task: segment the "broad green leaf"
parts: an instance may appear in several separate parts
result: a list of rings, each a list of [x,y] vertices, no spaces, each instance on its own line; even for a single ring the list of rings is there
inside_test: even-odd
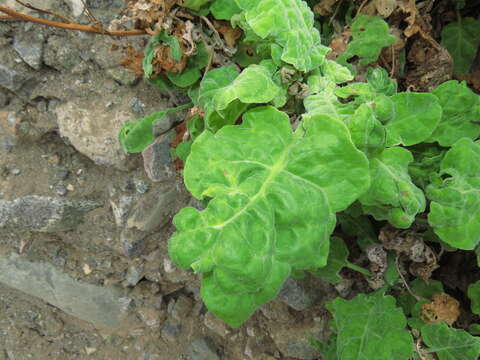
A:
[[[143,118],[137,120],[133,122],[129,122],[124,125],[120,131],[119,136],[119,142],[125,152],[130,153],[136,153],[141,152],[154,141],[153,127],[155,122],[172,113],[186,109],[192,106],[191,104],[186,104],[181,106],[160,111]]]
[[[348,264],[348,260],[349,252],[347,247],[342,239],[337,237],[332,237],[330,244],[330,248],[327,263],[325,267],[320,268],[310,271],[315,275],[323,280],[328,282],[334,284],[338,283],[342,278],[339,274],[340,270]]]
[[[410,332],[406,330],[407,321],[401,309],[396,306],[394,297],[381,294],[369,295],[361,294],[349,301],[337,298],[329,304],[329,309],[332,313],[335,327],[337,331],[337,355],[339,360],[356,359],[408,359],[413,351],[413,340]]]
[[[213,107],[217,111],[226,109],[229,104],[237,99],[243,103],[247,104],[256,103],[268,103],[277,97],[280,93],[281,89],[272,79],[272,75],[268,68],[264,66],[255,64],[248,67],[238,74],[233,66],[223,67],[209,72],[202,81],[200,88],[200,93],[199,102],[205,108]]]
[[[338,84],[344,83],[353,80],[354,77],[351,72],[347,67],[341,65],[335,61],[326,59],[321,66],[322,74]]]
[[[170,81],[177,86],[184,88],[190,86],[194,84],[201,78],[202,74],[198,69],[194,68],[187,68],[180,73],[175,73],[167,72],[167,76]]]
[[[454,79],[443,83],[432,92],[438,99],[443,111],[441,120],[437,127],[428,141],[436,141],[442,146],[452,146],[455,142],[464,137],[475,139],[480,135],[480,96],[472,92],[464,82],[460,83]]]
[[[382,152],[385,146],[386,136],[386,131],[382,124],[377,120],[371,107],[366,104],[362,104],[355,112],[348,121],[347,125],[350,131],[353,141],[357,148],[365,153],[369,157],[376,155]]]
[[[233,0],[214,0],[210,7],[211,12],[216,19],[223,20],[230,20],[234,15],[239,14],[241,10]]]
[[[212,0],[183,0],[182,5],[183,7],[188,8],[194,10],[200,10],[200,8],[204,6]]]
[[[369,67],[367,70],[367,81],[375,90],[377,94],[381,94],[385,95],[390,96],[394,95],[397,91],[397,83],[395,79],[390,78],[386,70],[380,67],[372,68]]]
[[[432,323],[424,325],[421,329],[421,334],[423,341],[427,346],[427,351],[430,353],[434,353],[438,356],[439,360],[477,360],[480,353],[480,338],[471,335],[463,330],[451,328],[444,322],[440,322],[438,323]]]
[[[470,324],[469,328],[468,329],[469,333],[471,333],[473,335],[480,335],[480,324],[476,323],[474,324]]]
[[[440,169],[440,165],[446,151],[434,145],[421,144],[411,150],[415,160],[409,165],[409,172],[413,182],[424,190],[431,182],[432,175],[437,173]]]
[[[470,298],[471,302],[471,306],[472,312],[478,315],[480,315],[480,281],[478,281],[468,286],[468,297]]]
[[[174,149],[173,154],[179,158],[184,162],[185,162],[189,155],[191,150],[192,141],[185,141],[181,143]]]
[[[347,60],[355,56],[360,57],[359,64],[362,65],[367,65],[377,60],[382,49],[387,46],[393,44],[395,40],[395,36],[389,34],[389,30],[388,25],[381,17],[358,14],[351,26],[352,38],[354,39],[349,43],[346,51],[338,57],[337,61],[341,64],[347,66]]]
[[[378,220],[387,220],[394,226],[400,228],[408,228],[414,220],[416,214],[424,211],[426,204],[423,192],[413,184],[408,173],[408,165],[413,159],[411,153],[406,149],[398,147],[387,148],[383,153],[376,157],[370,159],[370,164],[372,183],[370,189],[363,195],[359,199],[362,204],[364,211],[372,215]]]
[[[442,181],[436,182],[427,187],[427,196],[431,201],[428,221],[442,241],[456,248],[467,250],[473,250],[480,240],[480,143],[464,138],[457,141],[446,154],[441,163],[440,175],[443,177],[448,176]]]
[[[179,89],[177,88],[176,88],[174,84],[167,78],[162,74],[158,74],[157,76],[153,78],[151,77],[146,80],[153,85],[157,86],[160,89],[164,91],[170,91]]]
[[[394,103],[395,115],[391,120],[386,123],[387,135],[387,146],[392,146],[401,144],[407,146],[417,144],[424,141],[430,137],[439,123],[442,116],[442,109],[435,95],[427,93],[417,93],[411,92],[409,93],[400,93],[391,97]]]
[[[268,40],[277,44],[283,49],[281,53],[281,60],[292,65],[300,71],[307,72],[316,68],[322,64],[329,49],[321,44],[320,36],[318,30],[313,26],[314,22],[314,14],[306,3],[301,0],[234,0],[237,4],[244,12],[246,22],[251,30],[262,39]]]
[[[308,269],[324,266],[327,262],[330,235],[335,225],[335,212],[344,209],[369,187],[368,163],[364,155],[354,147],[344,123],[327,116],[311,115],[293,132],[287,115],[271,107],[259,107],[246,112],[241,125],[223,127],[215,135],[206,130],[196,139],[185,166],[184,177],[187,188],[197,199],[212,198],[203,212],[190,207],[179,212],[173,220],[177,230],[169,242],[169,250],[172,260],[181,267],[191,267],[198,273],[204,273],[202,296],[207,308],[232,326],[238,326],[251,315],[256,308],[276,295],[293,269]]]
[[[468,74],[480,43],[480,21],[470,17],[460,18],[458,22],[451,23],[444,27],[441,35],[442,39],[441,44],[448,50],[452,57],[454,62],[454,75]]]
[[[309,96],[304,99],[304,104],[308,114],[322,114],[334,117],[336,119],[341,120],[346,122],[349,117],[353,114],[355,110],[355,106],[349,103],[344,104],[339,102],[336,96],[332,92],[328,91],[323,91],[317,94]]]

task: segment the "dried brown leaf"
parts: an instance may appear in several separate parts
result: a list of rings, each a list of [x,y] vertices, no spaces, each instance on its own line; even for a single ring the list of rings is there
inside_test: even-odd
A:
[[[375,0],[375,7],[379,15],[380,15],[385,18],[390,16],[397,7],[397,0]]]
[[[422,305],[422,319],[428,323],[445,322],[451,326],[458,318],[460,316],[459,303],[456,299],[445,293],[438,293],[433,295],[431,303],[426,304]]]
[[[332,14],[334,11],[333,5],[339,1],[337,0],[322,0],[317,4],[315,5],[313,9],[315,13],[316,13],[322,16],[326,16]]]
[[[214,21],[214,25],[218,32],[222,35],[225,40],[226,44],[230,47],[234,47],[236,43],[236,41],[240,38],[242,34],[242,30],[238,27],[234,28],[230,26],[228,22],[222,21]]]

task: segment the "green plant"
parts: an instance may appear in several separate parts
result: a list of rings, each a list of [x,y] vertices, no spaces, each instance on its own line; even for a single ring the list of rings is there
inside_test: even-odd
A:
[[[163,32],[154,38],[146,49],[144,67],[146,77],[161,88],[187,92],[193,103],[204,111],[187,123],[191,139],[177,148],[177,154],[186,161],[183,173],[185,185],[192,195],[207,205],[203,211],[187,206],[173,220],[177,230],[169,242],[169,254],[176,265],[192,269],[202,277],[201,296],[208,309],[233,327],[240,326],[258,307],[276,297],[287,277],[307,271],[334,284],[342,279],[339,273],[345,266],[371,279],[375,274],[348,261],[349,251],[343,240],[332,236],[337,223],[345,234],[356,239],[359,248],[366,252],[380,239],[373,222],[415,234],[402,240],[412,247],[418,237],[449,250],[478,248],[480,241],[480,126],[480,98],[463,83],[452,80],[439,85],[432,93],[398,92],[396,83],[381,67],[364,68],[376,61],[382,49],[395,41],[381,18],[358,15],[351,25],[353,38],[337,61],[327,59],[328,48],[323,45],[310,7],[302,0],[187,1],[184,6],[226,21],[243,29],[243,37],[231,65],[211,69],[202,76],[201,71],[208,66],[208,50],[200,43],[182,73],[152,75],[153,52],[158,43],[169,47],[172,58],[180,60],[178,39]],[[437,348],[444,341],[460,342],[468,338],[468,346],[462,348],[452,344],[452,351],[472,359],[480,354],[478,339],[461,330],[426,322],[422,312],[434,294],[443,293],[443,287],[426,288],[413,280],[410,285],[416,296],[404,294],[394,298],[403,277],[398,271],[398,258],[408,252],[399,245],[402,232],[381,233],[387,253],[382,267],[385,284],[372,294],[362,294],[349,301],[338,298],[327,305],[333,316],[333,336],[329,345],[315,343],[328,359],[347,359],[361,357],[369,359],[406,358],[413,356],[413,339],[407,325],[420,331],[429,352],[436,352],[440,359],[454,359],[450,348]],[[153,139],[151,131],[154,120],[178,107],[128,125],[121,131],[120,140],[125,150],[131,152],[142,151]],[[351,82],[355,71],[366,72],[366,82]],[[477,286],[468,291],[476,310],[479,302]],[[424,252],[426,266],[437,264]],[[448,43],[448,28],[443,39]]]

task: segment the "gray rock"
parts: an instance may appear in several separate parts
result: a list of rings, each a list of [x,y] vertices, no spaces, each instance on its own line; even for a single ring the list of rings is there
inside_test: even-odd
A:
[[[328,325],[327,321],[321,323],[313,322],[304,324],[296,322],[284,324],[273,323],[269,325],[269,332],[275,344],[282,354],[283,356],[296,359],[307,360],[319,359],[320,353],[310,345],[311,339],[322,339]]]
[[[125,86],[134,86],[140,79],[140,77],[122,66],[118,66],[116,67],[110,68],[106,70],[106,73],[114,80]]]
[[[149,234],[137,229],[132,229],[126,228],[122,230],[120,236],[121,250],[122,254],[130,258],[139,256],[143,254],[146,249],[146,243],[145,239]]]
[[[176,173],[173,164],[171,153],[171,144],[172,138],[170,132],[157,138],[154,143],[147,147],[142,153],[145,171],[150,180],[157,182],[168,180],[173,178]]]
[[[188,316],[188,315],[191,311],[193,307],[193,300],[183,295],[181,295],[175,302],[171,310],[170,314],[174,320],[180,321]]]
[[[167,224],[175,213],[185,204],[188,199],[186,192],[182,189],[180,185],[173,182],[159,184],[155,187],[147,194],[141,197],[134,207],[127,221],[127,228],[136,228],[145,232],[151,232]]]
[[[177,338],[180,333],[182,327],[181,324],[173,323],[169,321],[166,321],[162,327],[161,330],[161,335],[163,339],[169,342],[175,342]]]
[[[138,284],[143,277],[144,275],[144,268],[142,264],[133,264],[127,269],[126,278],[125,276],[126,284],[126,285],[130,286],[134,286]]]
[[[123,110],[113,110],[105,111],[103,104],[107,101],[109,95],[103,96],[96,95],[95,99],[88,99],[76,98],[72,101],[58,105],[55,110],[59,127],[60,135],[67,138],[76,149],[100,165],[115,166],[121,169],[126,169],[127,156],[121,148],[117,139],[119,131],[124,124],[132,119],[129,113]]]
[[[82,61],[81,54],[73,42],[64,37],[54,35],[49,37],[46,45],[44,51],[44,63],[49,66],[59,71],[71,70]]]
[[[13,253],[10,257],[0,256],[0,282],[44,301],[59,308],[69,314],[91,323],[98,328],[117,329],[122,328],[127,317],[125,300],[116,288],[107,288],[83,283],[75,280],[58,270],[54,266],[47,263],[38,263],[28,261]]]
[[[204,325],[209,329],[218,335],[225,339],[226,337],[230,332],[230,331],[225,323],[210,312],[207,312],[207,313],[204,318]]]
[[[52,232],[72,230],[78,226],[83,220],[85,214],[101,206],[101,204],[93,201],[79,200],[70,200],[36,196],[27,196],[10,201],[4,200],[0,200],[0,228],[4,228],[27,231]]]
[[[120,227],[124,226],[126,222],[131,209],[134,203],[135,197],[128,195],[122,195],[116,196],[114,194],[110,200],[110,203],[114,217],[116,225]]]
[[[43,50],[44,42],[44,37],[42,33],[38,32],[33,32],[29,33],[23,33],[16,36],[15,37],[13,44],[14,49],[25,62],[31,67],[36,70],[40,70],[42,63]]]
[[[199,338],[194,340],[190,345],[187,351],[187,358],[190,360],[221,360],[217,353],[215,346],[212,341],[208,338],[204,337],[205,338]]]
[[[317,291],[309,286],[308,281],[293,279],[295,278],[288,278],[279,294],[279,299],[297,311],[301,311],[306,309],[314,304],[318,298],[318,291]]]
[[[0,86],[4,87],[10,91],[15,92],[21,88],[28,79],[25,75],[15,70],[4,65],[0,64]]]
[[[8,96],[2,91],[0,91],[0,108],[2,108],[4,107],[8,104],[9,100]]]

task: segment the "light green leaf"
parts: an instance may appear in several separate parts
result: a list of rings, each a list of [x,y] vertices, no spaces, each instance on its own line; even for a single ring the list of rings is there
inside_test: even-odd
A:
[[[411,150],[415,160],[409,165],[409,172],[413,182],[424,190],[432,181],[432,175],[433,175],[439,172],[441,162],[445,154],[445,150],[435,145],[419,144],[419,146],[415,147]]]
[[[454,61],[454,74],[459,75],[470,73],[469,72],[480,42],[480,21],[471,17],[460,18],[458,22],[451,23],[444,27],[441,35],[442,39],[441,43],[450,53]]]
[[[381,94],[385,95],[390,96],[394,95],[397,91],[397,83],[395,79],[390,78],[387,72],[384,68],[379,67],[373,68],[369,67],[367,70],[367,81],[375,90],[377,94]]]
[[[318,30],[313,26],[314,20],[314,14],[305,2],[300,0],[235,0],[238,6],[243,9],[246,22],[251,30],[262,39],[268,40],[280,45],[283,50],[281,54],[281,60],[292,65],[297,69],[301,71],[306,72],[316,68],[322,64],[329,49],[321,44],[320,36]]]
[[[367,65],[377,60],[382,49],[387,46],[393,44],[395,40],[395,36],[389,34],[389,30],[388,25],[381,17],[358,14],[351,26],[352,38],[354,39],[349,43],[346,51],[338,57],[337,61],[341,64],[347,66],[347,60],[355,56],[360,57],[359,65]]]
[[[440,121],[442,114],[442,109],[435,95],[427,93],[417,93],[411,92],[409,93],[400,93],[391,97],[394,103],[395,109],[395,116],[386,124],[387,134],[387,146],[392,146],[401,144],[407,146],[417,144],[424,141],[430,137]]]
[[[440,122],[428,141],[436,141],[442,146],[451,146],[462,137],[467,137],[473,140],[477,138],[480,134],[480,96],[472,92],[464,82],[460,83],[454,79],[443,83],[432,92],[438,99],[443,110],[443,114]]]
[[[261,65],[253,65],[248,66],[239,75],[234,66],[229,66],[209,71],[201,83],[200,88],[199,102],[205,109],[212,108],[218,111],[226,109],[230,103],[237,99],[245,104],[260,103],[267,103],[273,100],[280,94],[282,89],[272,80],[272,75],[268,68]]]
[[[205,273],[202,295],[208,309],[233,326],[239,326],[256,308],[276,295],[292,269],[308,269],[324,266],[327,260],[330,236],[335,224],[335,212],[344,209],[369,187],[368,163],[364,155],[355,148],[343,123],[327,116],[310,116],[293,132],[287,115],[271,107],[259,107],[246,112],[241,125],[223,127],[215,134],[205,130],[195,141],[185,166],[184,177],[187,188],[197,199],[212,198],[204,212],[186,207],[175,216],[174,223],[178,230],[169,241],[170,256],[177,265],[192,268],[198,273]]]
[[[382,124],[377,120],[371,107],[366,104],[362,104],[355,112],[348,121],[347,125],[350,131],[353,141],[359,150],[363,151],[368,157],[379,154],[384,150],[386,138],[386,131]]]
[[[429,223],[441,240],[454,247],[466,250],[473,250],[480,240],[480,144],[464,137],[458,141],[446,154],[441,163],[440,176],[451,175],[442,181],[434,183],[427,187],[427,197],[431,200],[430,211],[428,218]]]
[[[332,92],[327,90],[314,95],[309,96],[304,99],[304,104],[308,114],[322,114],[334,117],[336,119],[341,120],[346,122],[349,117],[353,114],[355,110],[355,106],[349,103],[344,104],[339,102],[336,96]]]
[[[327,77],[334,82],[338,84],[344,83],[353,80],[354,77],[351,72],[347,67],[341,65],[335,61],[326,59],[321,66],[322,74]]]
[[[327,263],[325,267],[320,268],[311,271],[314,275],[320,278],[324,281],[334,284],[338,283],[342,278],[339,274],[340,270],[348,264],[348,260],[349,252],[347,247],[342,239],[337,237],[332,237],[330,243],[330,248]]]
[[[349,301],[337,297],[328,307],[333,315],[334,324],[337,331],[337,355],[339,360],[356,359],[408,359],[413,351],[413,340],[410,332],[406,330],[407,321],[401,309],[396,307],[394,297],[381,294],[369,295],[361,294]]]
[[[432,323],[424,325],[421,329],[421,335],[424,342],[428,347],[427,351],[430,353],[434,353],[438,356],[439,360],[477,360],[480,353],[480,338],[471,335],[463,330],[451,328],[444,322]]]
[[[160,111],[143,118],[137,120],[133,122],[129,122],[124,125],[120,131],[119,136],[119,142],[125,152],[130,153],[136,153],[141,152],[154,141],[153,126],[155,122],[172,113],[186,109],[192,106],[191,104],[186,104],[181,106]]]
[[[183,0],[182,6],[193,10],[200,10],[201,6],[202,7],[211,1],[212,0]]]
[[[407,149],[397,147],[387,149],[380,155],[371,159],[370,164],[372,183],[370,189],[363,195],[359,199],[362,204],[364,211],[372,215],[378,220],[387,220],[394,226],[400,228],[408,228],[414,220],[416,214],[424,211],[426,204],[423,192],[413,184],[408,173],[408,165],[414,158]]]
[[[471,306],[472,312],[478,315],[480,315],[480,280],[468,286],[468,297],[470,298],[471,302]]]
[[[223,20],[230,20],[234,15],[238,14],[242,11],[233,0],[214,0],[210,7],[211,12],[216,19]]]

